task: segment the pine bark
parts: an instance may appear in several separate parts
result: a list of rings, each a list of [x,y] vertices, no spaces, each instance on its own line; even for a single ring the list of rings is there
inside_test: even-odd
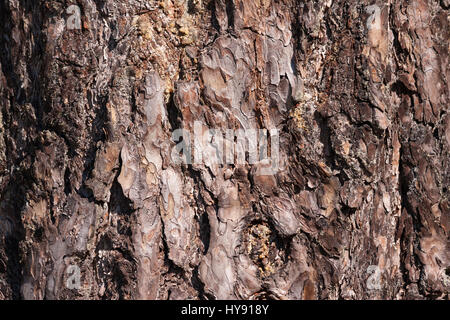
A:
[[[0,299],[448,299],[450,284],[449,233],[450,225],[449,0],[324,0],[196,0],[128,1],[106,0],[0,0]],[[173,132],[180,128],[193,133],[196,121],[205,129],[273,129],[279,133],[279,169],[272,175],[262,175],[266,162],[214,164],[206,154],[202,163],[182,164],[173,161]],[[70,5],[80,8],[80,28],[68,28]],[[80,285],[76,288],[67,285],[73,273],[72,265],[80,270]]]

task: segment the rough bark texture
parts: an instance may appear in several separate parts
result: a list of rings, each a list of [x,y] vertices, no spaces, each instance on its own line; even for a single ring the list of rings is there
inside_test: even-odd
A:
[[[346,0],[308,1],[280,0],[128,0],[84,0],[72,1],[0,0],[0,299],[401,299],[448,298],[450,287],[449,235],[450,221],[449,4],[449,0]],[[194,131],[194,120],[214,129],[262,128],[279,130],[280,168],[275,175],[259,175],[266,163],[222,165],[211,163],[206,155],[203,164],[177,164],[171,158],[173,130],[180,128]],[[68,30],[66,9],[73,3],[81,8],[81,30]],[[81,269],[81,287],[77,290],[66,286],[71,264]],[[369,287],[372,265],[380,271],[380,287]]]

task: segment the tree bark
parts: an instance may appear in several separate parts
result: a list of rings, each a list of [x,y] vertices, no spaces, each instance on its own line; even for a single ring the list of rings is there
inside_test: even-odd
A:
[[[449,234],[450,218],[449,9],[449,0],[329,0],[325,1],[263,0],[126,0],[62,0],[58,1],[0,0],[0,271],[0,299],[448,299],[450,284]],[[194,138],[197,129],[220,131],[270,129],[269,150],[279,141],[279,152],[270,151],[271,159],[253,162],[249,151],[243,162],[214,163],[216,153]],[[192,154],[203,155],[202,161],[175,161],[178,129],[184,129],[183,143],[192,142]],[[224,145],[240,146],[233,135]],[[267,175],[268,164],[277,169]]]

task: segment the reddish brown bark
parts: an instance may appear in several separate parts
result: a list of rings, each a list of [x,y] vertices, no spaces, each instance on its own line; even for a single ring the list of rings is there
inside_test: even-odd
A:
[[[450,282],[449,243],[450,128],[449,101],[449,0],[331,1],[252,0],[130,1],[99,0],[59,1],[0,0],[0,66],[0,299],[375,299],[448,299]],[[174,130],[181,128],[193,133],[196,120],[206,129],[274,129],[279,135],[279,170],[273,175],[262,175],[266,162],[216,165],[210,162],[212,155],[207,153],[201,164],[176,164],[171,156]],[[80,8],[80,29],[73,28],[75,11],[66,11],[72,4]],[[80,270],[79,288],[67,284]]]

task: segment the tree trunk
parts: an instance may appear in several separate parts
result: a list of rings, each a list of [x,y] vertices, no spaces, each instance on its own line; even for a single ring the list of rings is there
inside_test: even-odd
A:
[[[0,243],[0,299],[448,299],[450,284],[449,234],[450,222],[449,6],[450,0],[329,0],[325,1],[263,0],[62,0],[58,1],[0,0]],[[214,139],[205,135],[214,128]]]

